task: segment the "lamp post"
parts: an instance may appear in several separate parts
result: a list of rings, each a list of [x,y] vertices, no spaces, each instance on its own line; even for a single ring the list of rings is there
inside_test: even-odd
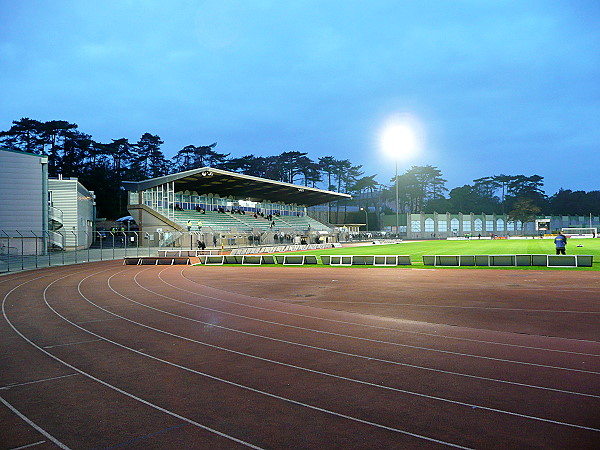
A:
[[[368,230],[368,213],[367,209],[361,207],[360,210],[365,212],[366,229],[367,232]]]
[[[396,223],[396,234],[398,238],[399,236],[399,195],[398,168],[398,158],[395,158],[395,193],[396,201],[395,205]]]
[[[408,157],[417,150],[417,140],[412,128],[412,124],[410,118],[401,116],[393,118],[384,129],[381,138],[381,143],[383,150],[394,158],[395,162],[395,186],[396,202],[395,206],[396,220],[396,234],[399,235],[399,203],[398,168],[398,160],[402,157]]]

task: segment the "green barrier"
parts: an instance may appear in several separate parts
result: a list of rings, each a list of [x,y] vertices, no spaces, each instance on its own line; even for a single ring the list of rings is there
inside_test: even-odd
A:
[[[516,266],[531,266],[532,264],[532,256],[534,255],[527,254],[523,254],[521,255],[515,255],[515,262]]]
[[[577,259],[575,255],[547,255],[547,267],[577,267]]]
[[[516,255],[489,255],[490,266],[516,266]]]
[[[580,267],[592,267],[593,263],[593,255],[577,255],[577,266]]]

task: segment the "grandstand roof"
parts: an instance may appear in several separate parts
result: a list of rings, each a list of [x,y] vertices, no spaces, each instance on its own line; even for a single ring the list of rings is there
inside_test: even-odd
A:
[[[200,195],[212,193],[224,197],[231,196],[242,199],[249,199],[253,201],[259,201],[268,200],[274,202],[294,203],[300,205],[312,206],[350,197],[350,195],[266,179],[208,167],[201,168],[137,182],[123,181],[123,187],[130,191],[140,191],[164,184],[174,182],[176,191],[196,191]]]

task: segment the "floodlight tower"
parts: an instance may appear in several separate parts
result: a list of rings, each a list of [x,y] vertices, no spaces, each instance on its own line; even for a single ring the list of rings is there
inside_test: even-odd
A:
[[[399,198],[398,175],[398,162],[400,158],[405,158],[413,154],[417,149],[417,140],[414,132],[409,122],[406,118],[401,117],[392,119],[384,129],[381,138],[381,145],[385,153],[393,157],[395,161],[395,185],[396,203],[395,207],[396,213],[396,234],[399,234]]]

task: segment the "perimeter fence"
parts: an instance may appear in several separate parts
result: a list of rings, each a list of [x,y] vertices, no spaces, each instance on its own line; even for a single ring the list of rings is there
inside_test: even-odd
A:
[[[151,233],[136,231],[64,231],[0,230],[0,273],[95,261],[114,260],[130,257],[156,256],[160,250],[174,249],[179,250],[196,250],[204,247],[209,249],[234,248],[254,244],[245,240],[196,231],[186,232],[157,232]]]

